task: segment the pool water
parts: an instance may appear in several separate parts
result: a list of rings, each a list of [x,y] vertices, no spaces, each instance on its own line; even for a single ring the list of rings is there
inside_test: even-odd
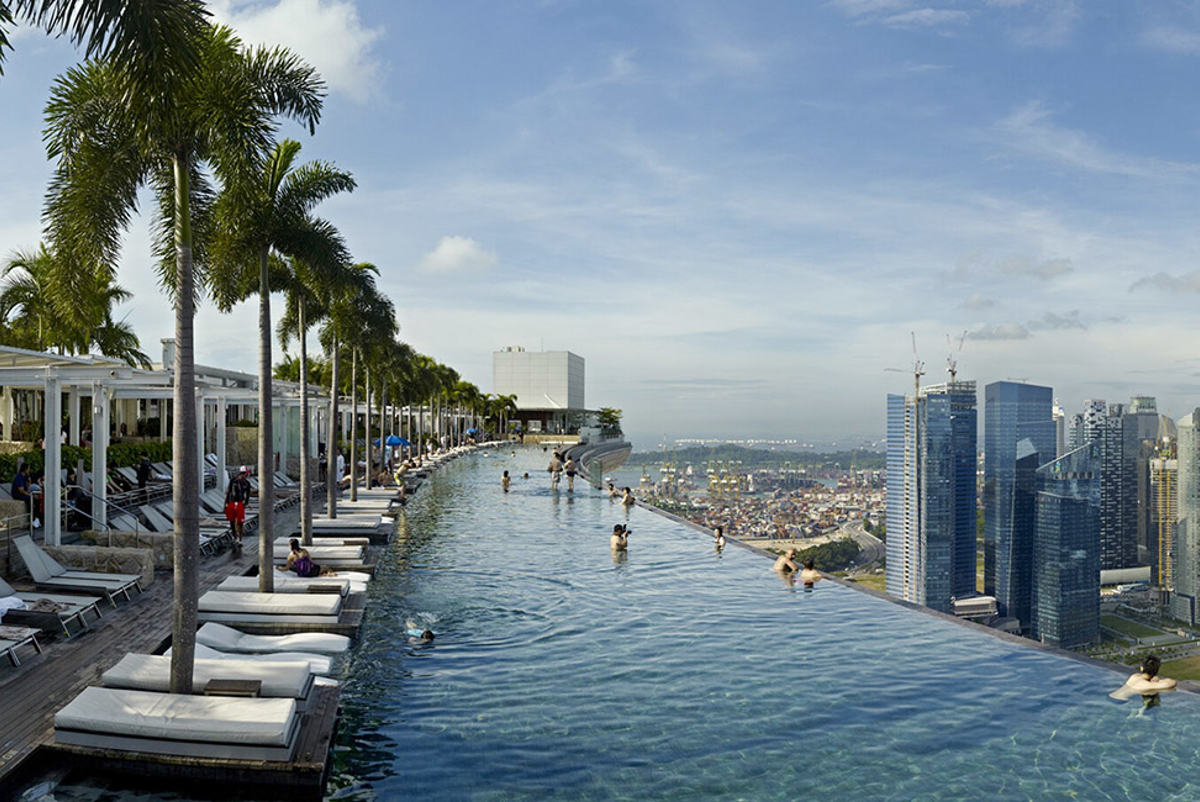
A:
[[[826,581],[809,593],[780,581],[762,556],[731,545],[718,554],[708,536],[643,509],[628,511],[579,482],[574,493],[551,491],[540,448],[459,458],[435,475],[411,501],[373,582],[367,620],[344,677],[343,720],[328,792],[328,799],[539,800],[543,799],[1188,800],[1199,798],[1200,699],[1184,692],[1165,696],[1160,707],[1144,711],[1139,699],[1118,705],[1106,695],[1124,681],[1119,673],[1014,644]],[[82,785],[60,787],[57,800],[184,799],[106,791],[94,796]],[[608,537],[618,521],[632,529],[628,553],[613,556]],[[435,629],[433,643],[413,642],[405,632],[410,623]],[[504,468],[515,477],[509,494],[499,488]]]

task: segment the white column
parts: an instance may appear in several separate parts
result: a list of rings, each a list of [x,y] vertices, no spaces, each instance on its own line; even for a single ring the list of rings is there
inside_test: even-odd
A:
[[[158,399],[158,405],[160,421],[160,442],[165,442],[170,438],[168,433],[172,430],[168,426],[168,409],[171,403],[169,399]]]
[[[15,439],[13,435],[13,406],[14,402],[12,389],[9,387],[4,387],[0,400],[0,424],[3,428],[4,439],[11,441]]]
[[[218,397],[217,402],[217,441],[216,446],[217,464],[216,487],[224,494],[226,487],[228,475],[226,468],[226,431],[227,403],[225,397]]]
[[[81,395],[80,390],[77,386],[72,388],[68,391],[69,413],[69,426],[68,443],[76,446],[80,445],[80,435]],[[79,477],[81,482],[83,477]]]
[[[287,474],[288,441],[290,430],[290,423],[289,408],[286,401],[280,401],[277,408],[279,414],[275,415],[276,425],[275,430],[278,443],[278,464],[277,471]]]
[[[205,491],[204,485],[205,473],[205,435],[206,431],[205,420],[205,406],[202,392],[198,387],[195,391],[195,404],[197,423],[196,429],[198,472],[198,494],[202,496]]]
[[[53,546],[61,545],[61,447],[60,439],[62,411],[61,382],[57,369],[47,367],[45,382],[44,428],[45,448],[45,476],[42,484],[44,501],[44,526],[45,544]]]
[[[94,384],[92,391],[93,451],[92,456],[92,472],[93,476],[92,489],[93,502],[92,509],[93,525],[99,529],[107,527],[107,448],[109,441],[109,398],[107,386]]]

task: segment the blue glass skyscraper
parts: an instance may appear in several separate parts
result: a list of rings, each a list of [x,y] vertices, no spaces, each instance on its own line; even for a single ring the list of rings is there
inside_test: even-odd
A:
[[[1025,462],[1024,469],[1052,461],[1056,455],[1056,430],[1053,415],[1053,393],[1050,387],[1004,381],[985,386],[984,465],[983,504],[984,512],[984,557],[985,593],[996,596],[999,613],[1019,619],[1023,627],[1029,626],[1030,616],[1034,525],[1032,476],[1026,478],[1023,497],[1018,499],[1017,486],[1018,443],[1028,441],[1020,456]]]
[[[1063,649],[1096,642],[1099,636],[1101,456],[1099,443],[1091,442],[1037,469],[1038,485],[1033,563],[1032,637]]]
[[[976,481],[977,412],[975,382],[956,382],[922,388],[916,399],[893,395],[888,397],[888,426],[887,591],[893,595],[949,613],[952,599],[975,595]]]

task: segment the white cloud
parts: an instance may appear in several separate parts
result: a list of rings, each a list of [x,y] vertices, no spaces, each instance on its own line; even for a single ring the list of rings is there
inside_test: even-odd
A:
[[[1157,289],[1171,294],[1188,293],[1200,293],[1200,271],[1193,271],[1178,275],[1172,275],[1165,272],[1159,272],[1151,276],[1140,279],[1130,287],[1130,292],[1145,288]]]
[[[1003,323],[999,324],[986,324],[968,333],[969,339],[976,340],[1021,340],[1029,338],[1030,334],[1026,328],[1018,323]]]
[[[444,273],[465,270],[481,270],[495,264],[498,258],[495,252],[484,248],[472,238],[456,235],[442,237],[433,251],[424,255],[418,263],[418,268],[423,271]]]
[[[383,34],[382,28],[368,28],[362,23],[354,0],[277,0],[273,2],[258,0],[214,0],[210,6],[216,21],[234,28],[246,44],[288,47],[313,65],[325,80],[331,92],[342,93],[359,102],[365,102],[376,91],[381,65],[373,51],[374,42]]]
[[[1176,162],[1121,153],[1109,150],[1092,140],[1087,134],[1055,125],[1051,120],[1051,114],[1040,101],[1033,101],[1018,108],[998,124],[995,138],[999,143],[1038,158],[1046,159],[1091,172],[1106,173],[1142,178],[1177,178],[1183,175],[1194,175],[1198,168],[1196,164]]]
[[[985,296],[981,293],[975,292],[960,304],[960,308],[968,310],[981,310],[993,307],[997,304],[994,299]]]
[[[1161,26],[1148,29],[1141,34],[1140,39],[1143,44],[1155,48],[1177,53],[1191,55],[1200,54],[1200,33],[1195,31],[1172,27]]]
[[[946,9],[921,8],[915,9],[884,17],[882,21],[885,25],[898,28],[913,28],[930,27],[949,24],[963,24],[969,21],[968,12]]]

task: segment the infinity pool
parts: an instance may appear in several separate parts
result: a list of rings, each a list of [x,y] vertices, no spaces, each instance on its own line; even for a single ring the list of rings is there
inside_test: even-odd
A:
[[[1193,800],[1199,797],[1200,699],[1184,693],[1163,696],[1162,706],[1144,712],[1139,700],[1120,705],[1106,697],[1124,678],[1115,672],[1023,647],[825,581],[808,593],[783,584],[762,556],[731,546],[717,554],[708,537],[642,509],[628,511],[584,486],[551,493],[540,448],[458,459],[434,476],[413,499],[372,585],[368,619],[345,676],[344,718],[329,790],[329,799],[569,800],[656,799],[798,800]],[[627,521],[632,531],[628,555],[614,558],[607,541],[614,523]],[[181,798],[85,793],[84,787],[60,788],[59,800]],[[409,623],[430,624],[438,635],[431,644],[413,643],[404,633]],[[511,493],[502,493],[499,480],[505,468],[515,477]]]

